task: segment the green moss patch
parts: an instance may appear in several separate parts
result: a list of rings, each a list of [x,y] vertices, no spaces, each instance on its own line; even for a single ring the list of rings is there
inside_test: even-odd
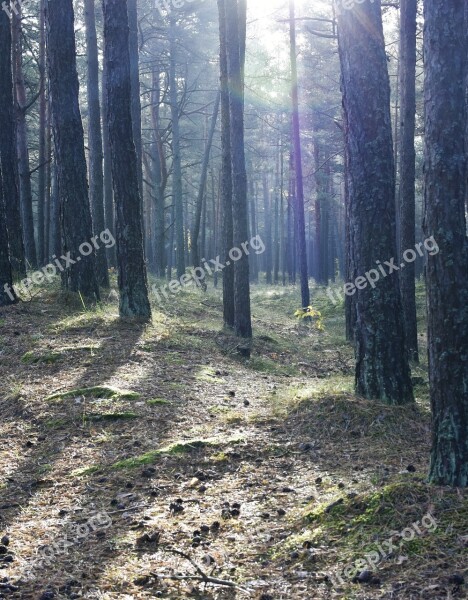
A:
[[[168,405],[171,403],[167,400],[160,398],[153,398],[155,399],[150,399],[146,401],[146,404],[149,406]]]
[[[55,363],[63,357],[63,353],[59,352],[49,352],[41,354],[32,351],[28,351],[22,356],[21,361],[25,364],[36,364],[40,363],[51,364]]]
[[[392,538],[401,548],[401,553],[407,556],[419,556],[423,557],[432,552],[439,552],[441,547],[457,547],[457,539],[462,535],[468,521],[468,500],[458,496],[454,490],[447,490],[443,493],[438,489],[417,478],[403,476],[405,479],[398,480],[373,493],[343,495],[330,502],[305,511],[305,520],[308,524],[307,531],[304,535],[315,545],[340,545],[341,561],[353,561],[376,549],[376,545]],[[414,534],[413,539],[407,541],[399,534],[417,524],[422,533]],[[433,519],[426,518],[426,527],[421,522],[429,512]],[[463,552],[462,546],[458,544],[460,552]]]

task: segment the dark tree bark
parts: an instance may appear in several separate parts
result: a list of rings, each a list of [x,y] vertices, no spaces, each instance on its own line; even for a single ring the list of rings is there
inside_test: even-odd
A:
[[[292,121],[295,169],[295,196],[296,232],[297,254],[299,262],[299,266],[301,285],[301,300],[303,308],[307,308],[310,304],[310,294],[308,276],[306,235],[305,230],[304,199],[303,174],[302,171],[302,154],[300,132],[298,91],[298,77],[297,68],[296,45],[295,8],[294,0],[289,0],[289,7],[290,37],[290,53],[292,85]]]
[[[39,164],[38,175],[37,230],[37,259],[40,266],[44,264],[46,258],[48,258],[48,245],[46,242],[46,223],[48,223],[48,218],[46,218],[46,199],[47,176],[50,157],[48,153],[47,126],[47,107],[46,84],[46,56],[45,39],[46,35],[45,26],[45,0],[40,0],[39,39],[39,72],[40,80],[39,113]]]
[[[182,174],[181,161],[180,141],[179,110],[176,70],[177,62],[176,25],[175,17],[171,15],[170,20],[169,36],[170,44],[170,59],[169,78],[172,132],[173,174],[172,184],[173,202],[175,210],[176,264],[178,279],[185,273],[185,248],[184,225],[183,202]]]
[[[137,155],[137,164],[139,189],[141,197],[143,197],[142,139],[142,135],[141,131],[142,125],[140,91],[139,60],[138,23],[137,0],[127,0],[129,32],[130,75],[131,77],[132,102],[131,106],[132,116],[132,125],[135,148]]]
[[[102,102],[102,123],[103,161],[104,202],[105,222],[105,227],[110,230],[115,239],[115,215],[114,200],[112,182],[112,165],[109,138],[107,100],[107,85],[106,66],[104,61],[102,72],[102,92],[101,96]],[[113,246],[107,249],[107,253],[108,265],[115,268],[117,266],[116,253],[116,248]]]
[[[468,111],[468,66],[465,65],[465,102],[467,113]],[[466,185],[465,194],[466,213],[468,216],[468,163],[466,168],[465,187]],[[465,0],[464,4],[465,8],[464,12],[465,32],[468,30],[468,0]],[[465,133],[465,149],[468,153],[468,117],[466,118]],[[466,48],[466,64],[468,64],[468,36],[465,36]]]
[[[20,198],[18,184],[19,176],[16,155],[15,107],[14,102],[12,66],[12,46],[10,20],[5,10],[0,10],[0,144],[0,162],[3,178],[4,205],[6,224],[10,237],[10,258],[14,277],[24,277],[26,273],[24,248],[20,209]]]
[[[244,243],[248,242],[248,223],[247,178],[245,160],[244,137],[244,77],[245,35],[246,9],[245,0],[226,0],[226,41],[229,91],[232,179],[233,243],[235,247],[241,250]],[[249,270],[249,259],[246,252],[242,252],[241,258],[234,263],[234,302],[235,308],[234,329],[237,336],[247,339],[252,337]],[[245,354],[250,355],[250,351],[246,346]]]
[[[12,271],[9,253],[9,246],[8,233],[6,224],[6,220],[4,198],[2,178],[1,168],[0,171],[0,306],[5,306],[16,303],[18,300],[12,285]],[[0,80],[0,86],[3,84]]]
[[[400,155],[399,172],[400,176],[399,197],[399,209],[400,259],[404,261],[403,252],[415,247],[415,149],[414,145],[416,104],[416,28],[417,0],[401,0],[400,10]],[[400,275],[403,312],[408,351],[411,359],[418,362],[418,354],[417,323],[415,291],[415,262],[406,264]]]
[[[121,317],[135,317],[147,320],[151,318],[143,244],[142,219],[141,215],[142,205],[139,190],[137,156],[133,139],[131,107],[131,84],[127,4],[126,0],[103,0],[104,20],[105,58],[107,73],[107,95],[109,135],[111,151],[114,195],[115,199],[117,254],[120,300],[119,312]]]
[[[99,65],[95,13],[95,0],[85,0],[84,11],[85,17],[87,55],[87,64],[88,68],[87,77],[88,123],[89,167],[90,191],[90,199],[94,233],[100,235],[105,229],[103,174],[103,151],[101,127],[101,115],[99,93]],[[102,246],[96,250],[96,273],[99,285],[109,288],[109,278],[106,252],[106,248]]]
[[[342,73],[343,102],[346,115],[346,140],[349,174],[349,212],[353,266],[351,271],[362,277],[378,264],[396,257],[396,221],[394,166],[390,110],[390,90],[383,32],[380,0],[372,4],[367,2],[344,11],[338,17],[339,50]],[[412,386],[405,342],[398,274],[382,276],[372,285],[360,282],[354,289],[356,304],[355,350],[356,354],[356,391],[367,398],[380,399],[390,404],[402,404],[413,400]]]
[[[74,16],[72,0],[47,0],[47,24],[48,28],[47,45],[52,114],[60,205],[60,213],[62,236],[62,246],[65,256],[69,253],[74,263],[67,267],[63,274],[63,284],[73,292],[78,292],[89,299],[99,299],[99,290],[95,272],[95,257],[93,249],[87,256],[80,250],[80,246],[85,243],[92,246],[92,222],[88,196],[87,169],[84,146],[84,134],[78,100],[79,86],[76,65],[76,50],[74,30]]]
[[[227,48],[226,29],[226,0],[218,0],[220,39],[220,77],[221,99],[221,143],[222,147],[221,180],[222,241],[222,258],[226,266],[223,272],[223,315],[225,327],[234,329],[234,265],[229,259],[229,252],[233,245],[232,181],[230,123],[229,89],[228,84]]]
[[[464,79],[466,66],[466,33],[463,20],[463,1],[426,0],[424,7],[425,119],[425,185],[424,198],[425,206],[424,229],[426,237],[433,236],[440,250],[437,254],[429,255],[427,263],[428,333],[430,386],[433,417],[433,439],[430,470],[430,480],[435,484],[468,487],[468,243],[465,213],[466,157],[464,136],[467,113],[464,90],[460,83]]]
[[[21,18],[22,20],[22,7],[19,3],[17,9],[12,15],[12,26],[14,66],[14,72],[16,95],[17,143],[22,220],[25,249],[25,254],[28,265],[33,270],[37,268],[37,256],[34,230],[33,207],[27,127],[26,120],[26,115],[28,104],[26,93],[22,61],[23,51]]]
[[[48,96],[46,98],[46,115],[45,138],[45,149],[46,163],[45,178],[44,221],[44,262],[49,262],[51,255],[51,240],[50,236],[52,217],[52,200],[51,196],[52,180],[52,140],[51,123],[50,104]]]
[[[51,166],[51,208],[50,237],[50,252],[53,258],[60,257],[62,243],[61,242],[60,211],[60,201],[58,187],[58,170],[55,159],[55,156]]]

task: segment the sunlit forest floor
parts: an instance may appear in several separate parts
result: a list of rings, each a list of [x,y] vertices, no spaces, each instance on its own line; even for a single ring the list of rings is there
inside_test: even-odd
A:
[[[255,341],[251,361],[238,357],[235,339],[221,330],[222,314],[220,291],[186,290],[159,308],[155,303],[153,323],[149,326],[118,322],[116,300],[106,299],[100,307],[88,308],[49,286],[30,301],[0,313],[1,418],[0,557],[0,598],[43,599],[243,598],[270,599],[354,598],[419,599],[466,598],[468,504],[464,493],[425,484],[430,444],[430,415],[425,357],[425,336],[421,337],[423,365],[413,367],[417,405],[397,408],[357,398],[353,393],[353,352],[343,335],[343,307],[334,307],[324,295],[312,302],[324,315],[324,332],[297,322],[298,291],[293,288],[254,286],[252,296]],[[376,567],[345,568],[368,555],[380,561]],[[400,537],[417,522],[421,524],[411,540]],[[418,287],[419,316],[423,327],[423,289]],[[94,528],[86,524],[100,512],[103,526]],[[203,582],[205,575],[223,580],[224,586]],[[48,556],[51,560],[37,563],[39,556]]]

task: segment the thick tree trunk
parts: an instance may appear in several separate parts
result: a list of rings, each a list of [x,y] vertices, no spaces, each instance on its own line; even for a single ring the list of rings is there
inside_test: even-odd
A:
[[[425,93],[425,207],[424,230],[427,237],[433,236],[440,250],[428,256],[427,268],[429,373],[433,421],[433,439],[430,472],[430,480],[435,484],[468,487],[468,243],[465,214],[466,157],[464,136],[467,114],[464,89],[460,84],[466,73],[466,33],[463,22],[463,3],[459,1],[426,0],[424,7],[425,28],[424,33]]]
[[[60,256],[62,244],[61,237],[60,214],[60,201],[58,187],[58,168],[54,157],[54,160],[51,166],[51,207],[50,214],[51,212],[50,233],[50,253],[54,259]]]
[[[94,233],[100,235],[105,229],[104,202],[103,177],[103,150],[101,128],[101,117],[99,93],[99,65],[95,13],[95,0],[85,0],[84,12],[85,18],[88,72],[87,72],[88,128],[90,198]],[[96,273],[99,285],[109,288],[109,278],[106,252],[106,248],[103,246],[96,251]]]
[[[47,95],[46,102],[46,116],[45,139],[46,145],[45,152],[46,160],[45,185],[44,230],[44,262],[49,262],[51,255],[51,240],[50,236],[52,216],[52,200],[51,196],[52,180],[52,146],[51,123],[50,102]]]
[[[38,181],[37,224],[37,257],[38,263],[41,267],[45,263],[45,259],[48,258],[46,238],[46,208],[46,196],[47,176],[50,157],[47,152],[48,146],[47,133],[47,107],[46,84],[46,56],[45,39],[46,35],[45,28],[45,0],[40,0],[39,38],[39,69],[40,85],[39,108],[39,158]]]
[[[143,178],[142,147],[142,134],[141,130],[142,126],[140,93],[139,60],[138,23],[137,0],[127,0],[129,32],[130,73],[131,79],[132,105],[131,103],[133,136],[137,158],[138,179],[140,195],[143,197]]]
[[[290,37],[290,53],[292,85],[292,121],[295,169],[295,191],[296,200],[295,204],[296,224],[296,232],[297,254],[299,262],[299,268],[301,284],[301,300],[303,308],[307,308],[310,304],[310,294],[308,278],[307,255],[307,249],[305,227],[304,200],[304,194],[302,164],[302,154],[300,132],[298,91],[298,79],[296,49],[295,0],[289,0],[289,7]]]
[[[468,36],[465,35],[466,50],[465,81],[465,105],[468,114],[468,46]],[[467,162],[466,170],[465,185],[466,187],[465,192],[465,196],[466,214],[468,219],[468,164]],[[464,4],[465,8],[464,13],[465,33],[468,29],[468,0],[465,0]],[[465,151],[468,152],[468,117],[466,118],[465,133]]]
[[[399,173],[400,177],[399,196],[399,207],[400,260],[404,262],[403,253],[408,249],[415,248],[415,149],[414,145],[416,104],[416,26],[417,0],[401,0],[400,13],[400,91],[401,95],[400,122],[400,154]],[[403,312],[407,345],[410,359],[418,362],[418,347],[415,290],[415,264],[408,262],[400,275]]]
[[[12,14],[12,26],[14,66],[16,95],[17,143],[22,220],[26,259],[29,267],[33,270],[37,268],[37,256],[34,229],[33,204],[30,169],[27,125],[26,121],[27,101],[22,61],[22,28],[21,24],[22,14],[22,6],[18,3],[17,11]]]
[[[66,288],[92,299],[99,299],[99,290],[95,272],[95,258],[92,240],[92,222],[88,195],[87,170],[84,146],[84,135],[78,100],[79,86],[76,65],[76,50],[74,28],[74,16],[72,0],[47,0],[48,42],[47,46],[52,114],[58,182],[62,236],[62,246],[65,256],[69,256],[73,263],[64,265],[65,269],[62,280]]]
[[[172,182],[173,203],[175,208],[176,261],[177,277],[180,278],[185,272],[185,248],[184,225],[183,202],[182,176],[180,142],[179,111],[177,81],[176,73],[177,57],[176,26],[175,17],[171,16],[170,21],[169,35],[170,39],[170,62],[169,75],[170,97],[172,128],[173,175]]]
[[[235,317],[234,326],[236,335],[242,338],[251,339],[252,333],[250,298],[249,259],[246,252],[242,251],[242,244],[248,243],[248,219],[247,180],[244,143],[244,80],[245,32],[246,8],[244,0],[226,0],[226,40],[229,89],[231,153],[232,177],[233,244],[243,255],[234,263],[234,275],[235,279],[234,290]],[[250,349],[246,347],[241,350],[250,356]]]
[[[20,198],[18,184],[19,179],[16,152],[16,140],[12,64],[12,46],[10,20],[5,10],[0,10],[0,144],[0,164],[3,176],[4,205],[6,225],[10,238],[10,258],[14,277],[22,277],[26,275],[23,235],[20,212]]]
[[[225,327],[234,329],[234,265],[229,259],[229,252],[233,245],[232,181],[230,123],[230,114],[227,55],[226,20],[226,0],[218,0],[220,39],[220,76],[221,98],[221,144],[222,148],[221,169],[221,202],[222,224],[222,259],[226,266],[223,272],[223,315]]]
[[[104,61],[102,72],[102,92],[101,96],[102,112],[102,132],[103,154],[103,178],[104,190],[103,188],[104,197],[105,227],[110,230],[115,238],[115,212],[113,191],[112,182],[112,166],[108,124],[107,95],[107,83],[106,66]],[[113,246],[107,249],[107,253],[108,265],[115,268],[117,266],[116,253],[116,247]]]
[[[379,0],[372,4],[367,2],[344,11],[338,17],[339,48],[342,74],[343,100],[347,126],[346,137],[349,172],[349,212],[353,266],[351,271],[362,278],[350,290],[356,297],[355,349],[356,353],[356,391],[367,398],[380,399],[390,404],[402,404],[413,400],[412,386],[405,342],[398,274],[379,275],[376,266],[397,256],[396,239],[396,221],[394,166],[390,109],[390,90],[381,15],[381,4]],[[363,275],[373,269],[377,274],[378,281],[370,283]]]
[[[103,0],[104,18],[105,57],[107,73],[107,91],[108,121],[116,215],[117,256],[120,298],[120,317],[135,317],[147,320],[151,318],[151,311],[148,296],[147,277],[143,246],[142,220],[141,213],[142,207],[138,183],[138,173],[137,156],[133,139],[131,107],[131,77],[130,68],[128,18],[126,0]]]

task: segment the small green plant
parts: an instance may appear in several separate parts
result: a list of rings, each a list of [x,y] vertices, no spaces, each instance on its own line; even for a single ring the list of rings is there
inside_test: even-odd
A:
[[[311,306],[310,306],[296,310],[295,315],[299,321],[313,321],[314,325],[318,331],[324,331],[323,319],[321,312],[315,309]]]

